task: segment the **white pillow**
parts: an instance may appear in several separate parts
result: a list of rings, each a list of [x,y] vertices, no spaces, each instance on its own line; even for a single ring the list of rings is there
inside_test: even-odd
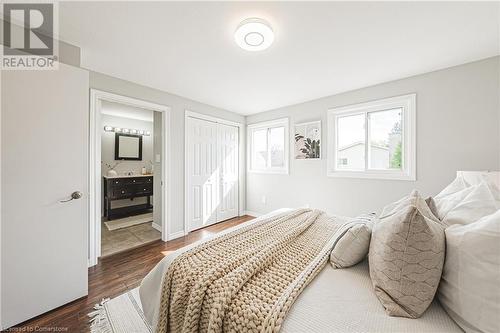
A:
[[[435,205],[429,204],[436,216],[441,220],[445,217],[448,212],[455,207],[467,197],[473,189],[473,187],[467,184],[463,178],[459,176],[451,183],[437,195],[432,200]]]
[[[458,176],[446,187],[437,195],[433,198],[436,200],[439,200],[454,193],[458,192],[471,186],[464,180],[462,176]]]
[[[345,224],[339,238],[335,244],[330,255],[330,262],[334,268],[345,268],[350,267],[362,261],[367,256],[370,244],[372,220],[375,218],[375,214],[370,214],[366,215],[361,215]]]
[[[446,241],[446,255],[442,278],[438,291],[438,297],[445,310],[466,332],[500,332],[500,322],[499,318],[500,310],[500,210],[492,214],[484,217],[477,222],[465,225],[454,225],[445,229]]]
[[[442,218],[443,222],[448,225],[459,224],[468,224],[477,221],[484,216],[490,215],[500,208],[500,203],[496,200],[491,188],[484,180],[478,185],[465,189],[449,196],[452,197],[462,196],[466,191],[470,190],[466,196],[461,201],[456,204],[452,204],[453,207],[446,212]],[[441,209],[438,203],[436,203],[438,214],[441,215]],[[449,207],[452,200],[447,199]]]
[[[466,199],[472,192],[477,191],[477,187],[478,185],[472,186],[466,182],[462,176],[459,176],[437,195],[435,197],[426,199],[429,206],[433,212],[440,220],[444,220],[448,213],[454,209]],[[480,175],[477,181],[481,180],[480,185],[484,183],[487,185],[490,194],[485,194],[485,188],[478,189],[489,202],[493,195],[493,197],[496,202],[495,206],[500,207],[500,191],[495,184],[494,184],[483,175]],[[485,215],[490,213],[482,213],[476,220]],[[479,193],[474,193],[476,197]],[[452,224],[452,221],[447,221]]]

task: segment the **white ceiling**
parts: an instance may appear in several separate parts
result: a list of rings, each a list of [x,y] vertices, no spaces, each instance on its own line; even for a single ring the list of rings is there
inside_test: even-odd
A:
[[[477,60],[499,54],[499,3],[403,2],[214,2],[68,2],[60,4],[60,34],[63,40],[82,47],[82,67],[159,89],[242,114],[251,114],[359,88]],[[275,32],[275,43],[263,52],[249,52],[241,49],[234,43],[233,34],[239,22],[248,17],[260,17],[270,22]]]

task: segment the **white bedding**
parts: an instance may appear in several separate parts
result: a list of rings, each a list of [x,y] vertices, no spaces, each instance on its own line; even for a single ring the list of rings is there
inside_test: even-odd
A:
[[[292,307],[280,332],[399,332],[463,332],[444,311],[438,302],[434,302],[420,319],[412,319],[392,317],[386,315],[382,306],[374,294],[369,275],[368,266],[366,261],[353,267],[345,269],[334,269],[328,263],[323,270],[304,290]],[[166,268],[178,254],[198,244],[197,242],[174,252],[165,257],[142,281],[139,291],[143,310],[147,321],[154,327],[157,319],[159,307],[161,282]],[[288,209],[282,209],[259,218],[267,217],[285,212]],[[257,219],[224,231],[227,232],[255,222]]]

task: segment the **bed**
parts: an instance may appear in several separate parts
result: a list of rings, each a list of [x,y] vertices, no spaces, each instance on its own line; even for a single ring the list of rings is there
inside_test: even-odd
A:
[[[294,303],[282,327],[281,332],[400,332],[463,332],[445,312],[436,300],[422,317],[417,320],[397,317],[391,317],[387,315],[374,293],[369,274],[367,260],[355,266],[347,269],[334,269],[330,264],[326,265],[319,275],[309,284]],[[144,278],[139,289],[140,298],[145,318],[153,328],[158,317],[161,282],[167,268],[174,258],[183,252],[206,240],[201,241],[180,249],[168,255]],[[268,217],[290,211],[292,209],[281,209],[224,231],[226,233]]]
[[[307,286],[296,299],[281,326],[281,332],[431,332],[464,332],[447,314],[436,298],[431,305],[419,319],[412,319],[388,316],[374,293],[369,273],[368,261],[364,261],[352,267],[344,269],[335,269],[328,263],[321,271]],[[145,319],[154,329],[159,317],[162,280],[169,266],[176,257],[188,250],[208,240],[203,240],[173,252],[166,257],[144,278],[139,289],[140,300]],[[223,234],[248,226],[273,216],[291,211],[290,209],[281,209],[227,230]],[[457,172],[470,183],[477,183],[480,178],[476,172]],[[500,173],[491,173],[487,175],[495,184],[500,184]]]

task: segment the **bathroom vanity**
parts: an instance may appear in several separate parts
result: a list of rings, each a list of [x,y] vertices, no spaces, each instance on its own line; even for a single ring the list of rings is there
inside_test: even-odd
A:
[[[124,215],[128,213],[148,210],[152,208],[151,201],[151,197],[153,194],[153,175],[140,175],[124,176],[121,175],[117,176],[104,176],[104,215],[109,220],[110,220],[118,215]],[[147,197],[147,203],[116,208],[112,209],[111,206],[111,201],[127,199],[133,200],[139,197]]]

